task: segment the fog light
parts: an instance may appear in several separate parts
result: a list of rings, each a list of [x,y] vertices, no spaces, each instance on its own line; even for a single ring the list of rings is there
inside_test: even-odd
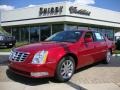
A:
[[[31,72],[31,76],[38,77],[43,76],[47,76],[48,74],[48,72]]]

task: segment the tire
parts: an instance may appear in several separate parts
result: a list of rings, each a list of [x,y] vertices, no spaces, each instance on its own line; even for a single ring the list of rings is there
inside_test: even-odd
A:
[[[65,82],[69,80],[70,80],[74,73],[75,69],[75,62],[73,58],[74,57],[68,56],[67,57],[63,57],[60,61],[57,66],[56,73],[56,77],[57,81],[61,82]]]
[[[109,64],[111,60],[112,56],[112,54],[110,50],[109,49],[106,53],[106,56],[104,61],[102,62],[105,64]]]

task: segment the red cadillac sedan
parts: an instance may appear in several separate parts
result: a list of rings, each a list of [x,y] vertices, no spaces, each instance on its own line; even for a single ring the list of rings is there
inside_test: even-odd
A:
[[[53,35],[47,39],[43,42],[26,45],[16,48],[12,50],[10,55],[9,58],[10,63],[9,64],[9,69],[15,73],[21,75],[28,77],[35,78],[55,77],[58,81],[64,82],[69,80],[72,76],[73,75],[75,70],[90,64],[92,64],[96,62],[102,61],[107,64],[110,62],[111,58],[112,52],[114,49],[114,43],[106,38],[106,37],[99,32],[94,31],[90,30],[76,30],[72,31],[65,31],[59,32]]]

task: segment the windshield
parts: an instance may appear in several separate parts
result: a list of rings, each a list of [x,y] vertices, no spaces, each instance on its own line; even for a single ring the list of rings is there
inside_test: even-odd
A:
[[[66,42],[74,42],[78,41],[80,37],[82,32],[80,31],[62,31],[64,32],[59,32],[51,36],[47,39],[44,41],[53,41]]]

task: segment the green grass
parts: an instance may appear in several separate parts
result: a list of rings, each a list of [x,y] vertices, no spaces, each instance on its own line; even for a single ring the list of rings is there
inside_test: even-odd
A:
[[[11,48],[0,48],[0,52],[10,52],[11,50]]]
[[[25,45],[29,43],[27,42],[17,42],[15,46],[13,48],[19,47]],[[0,48],[0,52],[10,52],[12,48],[2,47]]]
[[[115,54],[120,54],[120,50],[116,50],[112,53]]]
[[[15,47],[18,47],[28,44],[28,42],[17,42]]]

